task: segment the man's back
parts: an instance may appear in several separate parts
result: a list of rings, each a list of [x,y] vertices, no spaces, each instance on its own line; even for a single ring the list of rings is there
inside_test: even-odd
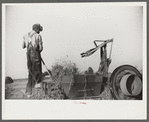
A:
[[[39,50],[40,53],[43,49],[42,42],[42,40],[41,35],[40,35],[34,31],[32,31],[23,36],[24,41],[23,42],[23,46],[22,44],[23,49],[27,47],[28,49],[31,45],[32,46],[36,48],[40,48],[36,50]]]

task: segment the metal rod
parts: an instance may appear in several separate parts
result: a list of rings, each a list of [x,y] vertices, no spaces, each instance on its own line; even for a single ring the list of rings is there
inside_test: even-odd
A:
[[[41,57],[41,60],[47,71],[50,76],[52,77],[51,72],[50,74],[49,70],[45,64],[45,63]]]
[[[102,47],[108,43],[113,42],[113,38],[105,41],[103,41],[105,42],[97,46],[96,41],[96,39],[94,42],[95,46],[100,48],[101,47]]]
[[[110,52],[109,59],[111,59],[111,56],[113,43],[112,41]]]
[[[95,40],[95,42],[105,42],[107,40]]]

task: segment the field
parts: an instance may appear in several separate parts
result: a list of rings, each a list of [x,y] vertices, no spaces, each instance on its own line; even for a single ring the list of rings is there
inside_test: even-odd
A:
[[[33,97],[29,98],[27,98],[24,96],[26,85],[28,80],[26,79],[18,79],[14,80],[14,82],[10,84],[6,84],[5,87],[5,99],[38,99],[36,100],[41,99],[43,99],[41,94],[41,90],[40,88],[36,89],[35,88],[35,93]],[[103,91],[98,98],[95,99],[102,100],[113,100],[111,93],[108,87],[104,87],[104,90]],[[61,99],[58,97],[51,98],[53,97],[49,98],[51,97],[46,98],[48,97],[44,98],[44,100],[46,99],[50,100],[51,99]],[[69,86],[67,85],[68,81],[66,81],[66,86]],[[67,92],[67,90],[65,91]],[[67,94],[69,93],[65,93]]]
[[[26,79],[16,79],[18,80],[14,80],[14,82],[10,84],[5,84],[5,99],[23,99],[23,93],[24,95],[23,91],[25,91],[26,85],[28,80]]]

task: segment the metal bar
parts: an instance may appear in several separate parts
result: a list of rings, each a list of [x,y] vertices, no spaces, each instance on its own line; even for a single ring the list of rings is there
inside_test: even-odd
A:
[[[78,90],[78,92],[85,92],[94,91],[94,89],[85,89],[81,90]]]
[[[52,77],[52,76],[49,71],[49,70],[45,64],[45,63],[42,58],[41,56],[41,60],[47,71],[50,76]]]
[[[95,40],[95,42],[105,42],[107,40]]]
[[[113,40],[113,37],[112,39],[102,40],[96,40],[94,41],[101,42],[105,42],[109,40]]]
[[[97,45],[95,41],[96,41],[95,39],[94,43],[97,48]]]
[[[111,46],[109,58],[110,60],[111,58],[111,56],[113,43],[112,41]]]
[[[100,47],[98,48],[102,47],[108,43],[113,42],[113,38],[105,41],[103,41],[105,42],[97,46],[98,47]],[[96,45],[97,45],[97,44],[96,43]]]

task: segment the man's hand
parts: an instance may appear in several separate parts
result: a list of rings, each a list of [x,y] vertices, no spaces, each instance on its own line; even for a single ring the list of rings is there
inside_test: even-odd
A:
[[[24,41],[23,40],[22,47],[23,49],[26,48],[26,45]]]
[[[26,48],[25,37],[24,35],[23,40],[22,47],[23,49]]]

